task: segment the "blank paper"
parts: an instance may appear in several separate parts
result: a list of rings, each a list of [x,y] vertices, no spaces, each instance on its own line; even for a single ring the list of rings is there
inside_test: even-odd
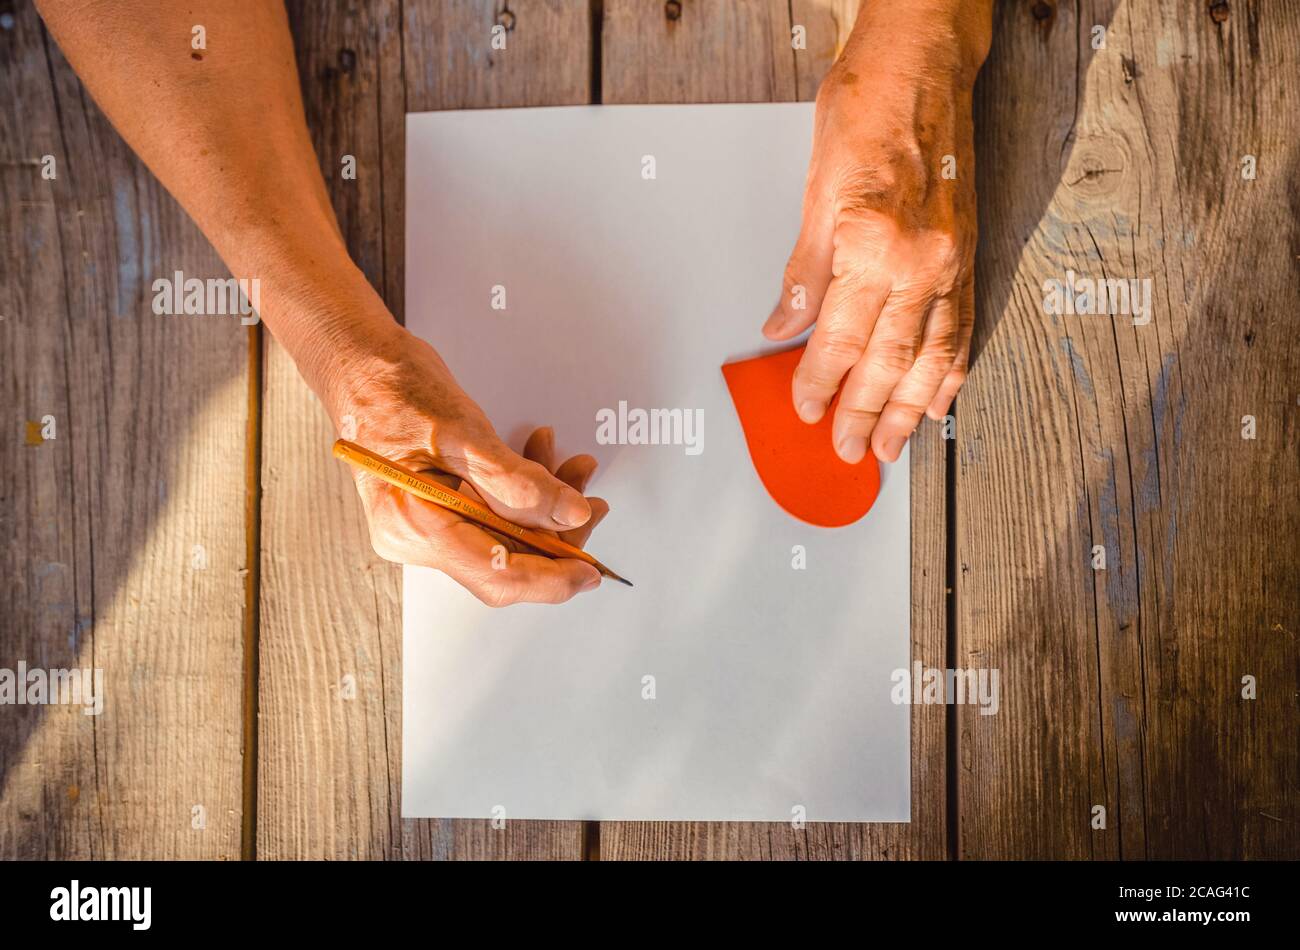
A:
[[[608,499],[612,510],[587,547],[636,586],[609,583],[562,606],[487,608],[438,571],[404,568],[402,816],[526,819],[905,821],[909,816],[909,707],[891,702],[892,673],[909,667],[910,540],[907,456],[882,470],[881,496],[864,519],[841,529],[816,528],[792,518],[769,498],[753,469],[719,366],[773,349],[760,335],[798,229],[814,117],[811,104],[575,107],[415,114],[407,117],[405,325],[433,345],[516,451],[534,426],[554,425],[559,458],[586,451],[601,464],[587,492]],[[677,409],[701,413],[699,452],[686,445],[599,444],[597,413],[622,410]]]

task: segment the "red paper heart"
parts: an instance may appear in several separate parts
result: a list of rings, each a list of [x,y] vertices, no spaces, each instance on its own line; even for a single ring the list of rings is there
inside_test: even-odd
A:
[[[812,426],[799,419],[793,406],[790,383],[805,348],[799,348],[723,365],[722,372],[739,415],[753,464],[765,488],[776,503],[796,518],[817,526],[838,527],[856,522],[870,510],[880,490],[879,464],[870,450],[858,464],[849,465],[835,454],[832,438],[832,422],[838,395],[820,421]]]

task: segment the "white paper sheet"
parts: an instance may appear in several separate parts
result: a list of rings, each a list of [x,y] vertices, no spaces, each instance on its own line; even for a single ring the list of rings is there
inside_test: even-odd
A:
[[[407,121],[406,326],[438,348],[458,379],[516,451],[535,425],[554,425],[560,458],[587,451],[601,462],[589,492],[607,498],[613,509],[587,546],[636,587],[609,582],[565,605],[489,609],[435,570],[405,568],[402,816],[528,819],[739,820],[808,821],[906,821],[909,816],[909,707],[891,702],[892,673],[909,667],[910,538],[907,457],[882,469],[882,494],[865,519],[844,529],[817,529],[791,518],[768,497],[752,465],[719,366],[770,349],[758,332],[779,291],[780,275],[797,231],[814,114],[809,104],[583,107],[414,114]],[[596,412],[627,407],[702,409],[703,451],[693,456],[680,445],[600,445],[596,439]],[[505,288],[505,310],[493,309],[493,287]],[[806,570],[793,568],[795,546],[806,549]],[[645,156],[654,156],[654,179],[644,178]]]

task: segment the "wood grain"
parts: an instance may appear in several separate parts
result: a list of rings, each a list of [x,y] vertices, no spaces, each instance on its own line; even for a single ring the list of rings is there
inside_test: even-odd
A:
[[[798,3],[793,18],[787,2],[682,3],[677,19],[667,19],[663,3],[611,0],[605,4],[602,92],[605,102],[694,102],[810,99],[852,26],[856,11],[854,3]],[[810,824],[798,830],[785,823],[603,823],[600,832],[601,859],[784,859],[945,857],[945,712],[939,705],[913,708],[912,820],[910,824]],[[913,551],[912,607],[913,629],[912,657],[928,666],[945,667],[945,518],[944,445],[936,426],[927,423],[913,442],[911,471]],[[806,25],[807,50],[791,49],[792,24]],[[780,274],[772,276],[774,296],[779,289]]]
[[[18,3],[0,41],[4,94],[0,101],[0,382],[4,393],[0,469],[0,667],[102,668],[105,700],[100,716],[86,716],[78,706],[0,706],[0,858],[239,858],[241,826],[242,629],[245,618],[244,428],[247,417],[247,333],[236,318],[155,315],[151,282],[179,270],[189,277],[227,277],[226,271],[184,214],[134,157],[86,95],[29,3]],[[52,415],[56,438],[42,440],[40,422]],[[53,157],[54,180],[42,178],[43,156]]]
[[[604,823],[596,836],[577,823],[400,821],[400,571],[373,556],[348,473],[328,455],[335,433],[276,344],[252,354],[237,322],[153,315],[151,283],[158,276],[226,276],[216,255],[94,108],[26,1],[0,36],[0,220],[0,370],[6,434],[0,440],[0,667],[103,667],[108,699],[98,718],[67,707],[0,707],[0,858],[239,858],[243,737],[248,570],[259,568],[256,853],[263,858],[579,857],[599,846],[600,858],[941,858],[952,846],[962,858],[1294,858],[1300,851],[1297,727],[1300,615],[1299,350],[1291,314],[1300,271],[1300,1],[1048,0],[999,4],[993,53],[977,88],[977,182],[981,198],[976,367],[958,402],[955,443],[926,423],[913,444],[913,659],[945,667],[945,529],[955,528],[955,664],[1001,670],[1000,714],[960,707],[950,736],[943,707],[913,708],[913,821],[908,825]],[[290,2],[308,119],[351,253],[400,319],[403,307],[404,113],[423,109],[612,102],[809,100],[852,25],[857,0],[511,0]],[[1043,281],[1085,276],[1152,281],[1153,319],[1045,313]],[[261,519],[245,526],[246,478],[261,411]],[[264,404],[249,399],[249,359],[261,360]],[[507,27],[507,50],[490,49],[494,24]],[[341,178],[342,155],[357,157],[357,179]],[[954,497],[945,505],[944,461],[953,466]],[[794,25],[806,27],[807,49],[790,48]],[[1094,805],[1107,808],[1106,829],[1090,828]],[[1242,676],[1256,677],[1258,698],[1242,698]],[[44,415],[55,417],[57,438],[39,438]],[[57,178],[41,178],[42,156],[55,156]],[[1105,546],[1106,570],[1091,568],[1094,545]],[[1255,156],[1256,178],[1242,178],[1242,156]],[[1243,416],[1255,417],[1256,438],[1242,439]],[[954,798],[944,796],[949,740]]]
[[[261,681],[258,856],[268,858],[577,858],[582,852],[582,823],[512,822],[493,832],[486,821],[404,821],[400,820],[401,676],[400,570],[372,553],[363,516],[347,469],[329,457],[334,434],[324,413],[285,354],[272,343],[268,346],[263,453]],[[405,110],[588,102],[590,32],[587,5],[518,0],[505,17],[488,2],[290,3],[309,126],[350,251],[373,284],[400,315],[404,249],[402,209]],[[357,179],[345,180],[338,174],[343,153],[357,156]],[[491,28],[499,20],[506,28],[506,50],[490,50]],[[356,698],[344,699],[344,677],[355,684]]]
[[[987,718],[968,706],[959,711],[959,853],[967,858],[1294,858],[1300,843],[1296,774],[1296,618],[1300,613],[1296,413],[1297,345],[1292,310],[1296,298],[1297,117],[1300,3],[1139,2],[1118,9],[1114,3],[1001,5],[977,106],[981,240],[978,265],[979,357],[959,400],[956,491],[959,663],[1001,669],[1002,712]],[[1151,281],[1153,319],[1045,313],[1043,281],[1064,278],[1068,269],[1081,276]],[[1241,156],[1257,156],[1258,178],[1242,180]],[[1258,699],[1241,698],[1244,675],[1258,678]],[[1242,416],[1257,418],[1257,439],[1242,440]],[[1108,810],[1105,830],[1091,828],[1092,808]],[[1093,27],[1107,26],[1105,49],[1093,49]],[[1106,548],[1105,571],[1091,566],[1095,545]]]

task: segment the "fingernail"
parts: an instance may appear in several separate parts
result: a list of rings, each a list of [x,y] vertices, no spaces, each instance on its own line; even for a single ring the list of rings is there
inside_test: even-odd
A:
[[[888,439],[886,439],[882,447],[882,456],[885,461],[892,462],[897,460],[906,441],[906,436],[895,436]]]
[[[594,575],[584,583],[580,590],[584,592],[592,590],[600,586],[602,579],[600,573],[594,573]]]
[[[785,315],[778,305],[769,316],[762,329],[763,334],[769,334],[778,332],[785,323]]]
[[[559,524],[572,528],[585,524],[591,515],[590,507],[583,497],[574,492],[564,492],[560,497],[551,514],[552,519]]]
[[[866,439],[861,436],[851,435],[842,437],[837,444],[837,451],[842,460],[850,464],[855,464],[863,459],[866,453],[867,445]]]
[[[801,420],[812,425],[819,421],[824,412],[824,404],[815,400],[807,400],[799,404],[797,412]]]

